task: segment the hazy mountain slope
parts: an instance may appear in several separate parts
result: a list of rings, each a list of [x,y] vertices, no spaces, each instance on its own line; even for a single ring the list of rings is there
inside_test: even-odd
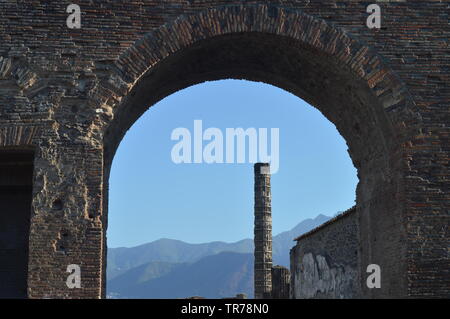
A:
[[[108,292],[113,292],[120,293],[120,295],[127,295],[130,290],[134,289],[135,286],[147,281],[164,276],[164,275],[168,274],[177,268],[185,266],[185,264],[164,262],[151,262],[133,268],[120,275],[113,279],[108,282]]]
[[[137,266],[154,261],[161,261],[173,263],[182,263],[186,262],[191,263],[196,261],[203,257],[225,251],[230,251],[242,253],[248,253],[253,251],[253,242],[250,240],[244,240],[233,243],[217,242],[198,244],[190,244],[178,240],[166,239],[161,239],[156,241],[135,247],[129,248],[116,248],[108,249],[108,264],[107,275],[109,280],[126,271]]]
[[[132,285],[122,285],[126,283],[136,282],[139,276],[138,273],[155,266],[154,262],[138,267],[127,272],[110,281],[110,286],[107,294],[122,298],[184,298],[194,296],[202,296],[208,298],[221,298],[234,296],[238,293],[246,293],[249,297],[253,297],[253,255],[230,252],[223,252],[205,257],[191,264],[171,264],[171,271],[157,278],[150,278],[149,280]]]

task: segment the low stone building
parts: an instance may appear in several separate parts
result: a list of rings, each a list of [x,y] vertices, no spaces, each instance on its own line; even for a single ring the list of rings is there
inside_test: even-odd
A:
[[[290,250],[291,268],[291,286],[290,297],[295,299],[324,298],[360,298],[360,273],[358,265],[358,251],[359,247],[358,232],[357,211],[354,207],[295,239],[298,243]]]

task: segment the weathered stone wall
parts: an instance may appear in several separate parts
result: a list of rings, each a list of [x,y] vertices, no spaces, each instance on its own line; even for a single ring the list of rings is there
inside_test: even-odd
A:
[[[273,266],[272,269],[272,280],[271,299],[290,299],[290,282],[291,278],[289,269],[282,266]]]
[[[298,299],[323,298],[329,299],[361,298],[360,283],[360,276],[358,264],[359,242],[358,217],[354,208],[298,238],[297,244],[290,251],[291,263],[291,298]]]
[[[374,262],[381,265],[386,284],[380,289],[362,292],[367,297],[450,297],[449,225],[450,221],[449,152],[450,57],[449,52],[450,27],[448,20],[449,3],[445,1],[379,1],[383,13],[381,30],[368,29],[366,23],[368,2],[324,0],[239,1],[197,0],[160,0],[129,1],[121,0],[78,1],[82,14],[81,29],[69,29],[66,25],[68,1],[0,1],[0,148],[33,148],[35,152],[33,182],[28,283],[28,297],[97,298],[104,296],[105,285],[108,178],[114,153],[125,132],[148,107],[177,90],[208,80],[235,78],[267,82],[289,91],[316,107],[335,125],[346,141],[360,180],[356,200],[360,218],[360,264],[362,268]],[[82,289],[68,289],[65,283],[68,264],[80,264],[82,273]]]

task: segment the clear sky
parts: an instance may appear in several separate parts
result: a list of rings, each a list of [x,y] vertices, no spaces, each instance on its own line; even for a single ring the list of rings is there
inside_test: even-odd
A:
[[[270,128],[279,128],[279,171],[272,176],[272,210],[274,235],[292,228],[302,220],[322,214],[331,216],[354,205],[357,180],[356,171],[347,152],[347,145],[334,126],[316,109],[297,97],[281,89],[267,84],[238,80],[226,80],[202,83],[177,92],[151,107],[130,129],[121,143],[114,159],[110,179],[108,230],[108,247],[130,247],[163,238],[179,239],[191,243],[218,241],[232,242],[253,237],[253,163],[237,164],[198,164],[174,163],[171,156],[172,148],[179,142],[171,139],[172,130],[182,127],[194,132],[194,120],[202,120],[203,130],[212,127],[219,128],[225,136],[226,128],[268,128],[270,142]]]

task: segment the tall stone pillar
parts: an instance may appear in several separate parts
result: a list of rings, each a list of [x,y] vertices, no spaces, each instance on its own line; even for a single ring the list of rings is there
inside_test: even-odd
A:
[[[254,282],[255,298],[259,299],[266,298],[271,298],[272,281],[271,280],[272,256],[272,228],[271,205],[270,169],[269,163],[256,163],[254,166],[254,173],[255,179],[254,190],[255,194],[254,211],[255,218],[254,227]]]

